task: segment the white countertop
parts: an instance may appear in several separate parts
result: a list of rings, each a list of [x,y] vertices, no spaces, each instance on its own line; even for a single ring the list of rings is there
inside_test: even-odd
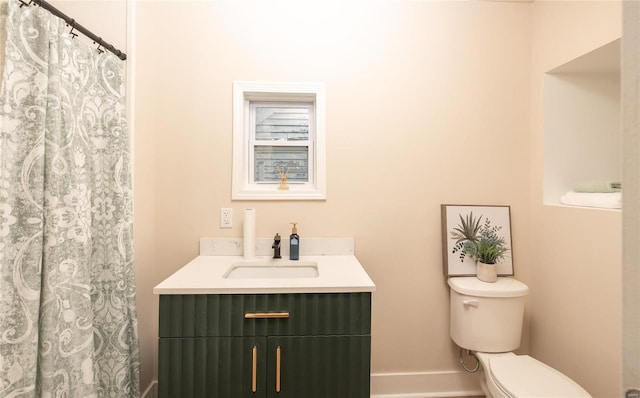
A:
[[[207,255],[201,255],[197,257],[155,287],[153,293],[161,295],[188,294],[250,294],[273,293],[321,293],[344,292],[375,292],[375,285],[355,256],[351,255],[312,255],[299,257],[301,262],[317,262],[319,276],[308,278],[265,278],[225,279],[224,275],[232,264],[244,261],[243,256]],[[253,260],[270,258],[258,256]]]

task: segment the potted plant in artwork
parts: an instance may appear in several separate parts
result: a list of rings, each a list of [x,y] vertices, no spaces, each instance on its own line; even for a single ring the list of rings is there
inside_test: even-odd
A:
[[[465,217],[459,214],[460,222],[450,233],[451,238],[455,240],[454,253],[460,252],[460,260],[463,261],[466,256],[476,261],[476,276],[481,280],[485,282],[493,282],[497,281],[497,264],[506,256],[509,251],[505,238],[499,234],[501,226],[492,226],[490,219],[481,217],[475,218],[472,211]]]

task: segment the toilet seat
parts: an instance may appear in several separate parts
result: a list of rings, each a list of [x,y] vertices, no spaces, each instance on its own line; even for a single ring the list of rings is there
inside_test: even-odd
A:
[[[534,397],[538,398],[577,397],[591,397],[588,392],[572,380],[560,372],[545,364],[527,355],[499,355],[488,358],[490,375],[496,385],[506,396],[515,398]]]

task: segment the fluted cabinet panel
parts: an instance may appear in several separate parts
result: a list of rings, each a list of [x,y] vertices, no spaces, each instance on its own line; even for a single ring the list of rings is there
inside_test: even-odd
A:
[[[301,336],[269,337],[267,383],[268,396],[284,398],[362,398],[370,396],[370,336],[355,336]],[[273,356],[279,346],[281,348],[280,363],[280,390],[276,390],[277,368],[277,363]]]
[[[264,371],[267,358],[266,337],[213,337],[211,338],[180,338],[160,339],[159,352],[159,398],[205,398],[220,397],[237,398],[265,396],[266,388],[265,375]],[[255,393],[253,390],[253,347],[256,347],[256,376]]]
[[[160,295],[160,324],[159,329],[160,337],[250,336],[285,335],[295,335],[370,334],[371,314],[371,293],[331,293],[329,294],[267,294],[225,295]],[[290,312],[289,318],[273,320],[243,318],[246,312],[270,312]]]

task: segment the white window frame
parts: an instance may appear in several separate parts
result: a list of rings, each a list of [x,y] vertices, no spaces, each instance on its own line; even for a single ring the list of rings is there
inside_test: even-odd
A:
[[[326,174],[325,87],[324,83],[280,83],[248,82],[240,81],[233,83],[233,154],[232,177],[232,200],[326,200]],[[252,181],[253,171],[252,167],[254,154],[251,123],[252,119],[251,102],[286,102],[290,104],[301,103],[312,103],[314,108],[310,115],[309,178],[308,183],[288,183],[289,190],[278,190],[279,183],[256,183]],[[274,142],[268,145],[278,146]]]

